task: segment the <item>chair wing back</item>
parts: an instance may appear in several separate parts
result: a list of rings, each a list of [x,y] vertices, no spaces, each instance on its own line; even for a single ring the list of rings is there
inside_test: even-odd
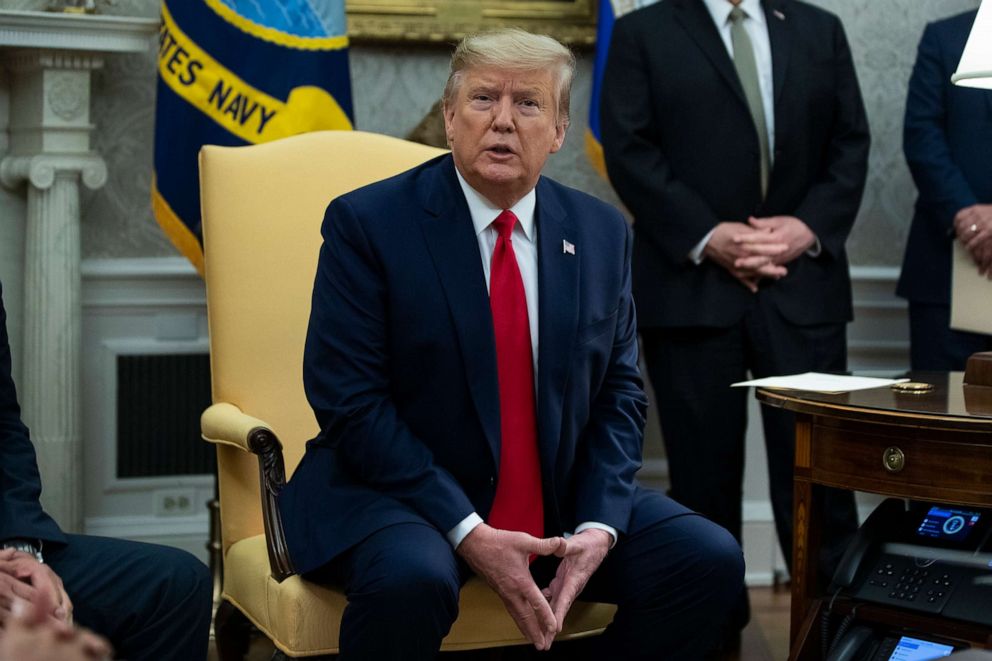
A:
[[[401,172],[444,152],[438,149],[381,135],[355,131],[325,131],[300,135],[269,143],[243,147],[204,146],[199,156],[213,403],[226,402],[267,423],[283,443],[287,477],[301,460],[306,442],[319,431],[302,386],[302,361],[317,256],[321,242],[320,227],[328,202],[343,193]],[[236,541],[262,532],[257,457],[233,448],[218,446],[218,469],[222,516],[224,552]]]

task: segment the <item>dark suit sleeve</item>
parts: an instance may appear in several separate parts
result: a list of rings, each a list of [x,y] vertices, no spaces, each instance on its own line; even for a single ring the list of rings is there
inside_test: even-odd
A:
[[[631,292],[631,262],[632,232],[626,227],[625,256],[617,322],[610,359],[603,383],[594,400],[589,420],[580,443],[581,454],[577,459],[576,473],[582,476],[578,484],[576,504],[576,519],[578,523],[593,521],[610,525],[623,534],[628,527],[636,484],[635,475],[641,465],[645,416],[647,404],[638,367],[637,325],[634,304]]]
[[[389,339],[387,335],[387,284],[384,271],[354,209],[340,197],[329,206],[322,228],[324,240],[319,257],[304,359],[304,386],[321,429],[322,442],[332,448],[349,473],[379,491],[408,505],[445,533],[476,509],[451,474],[435,464],[432,452],[404,423],[391,397],[389,375]]]
[[[6,327],[6,315],[2,300],[2,287],[0,287],[0,540],[16,538],[40,539],[47,543],[63,543],[65,539],[55,523],[43,510],[39,501],[41,486],[34,448],[29,438],[28,431],[22,422],[14,383],[11,376],[11,358]]]
[[[831,16],[833,54],[834,96],[833,126],[829,140],[823,149],[823,162],[815,179],[794,215],[804,221],[816,235],[827,252],[835,256],[842,254],[847,237],[854,222],[861,199],[866,179],[870,141],[867,119],[848,43],[839,19]]]
[[[928,25],[919,44],[917,59],[910,78],[905,115],[903,145],[905,156],[921,199],[925,205],[936,212],[924,216],[939,222],[941,231],[951,233],[954,217],[959,210],[977,203],[977,199],[961,170],[953,160],[947,137],[947,94],[951,70],[957,63],[957,58],[951,63],[942,46],[939,34],[933,25]]]
[[[689,253],[720,220],[701,196],[692,188],[674,176],[670,162],[660,147],[661,139],[657,132],[661,121],[653,115],[648,57],[632,19],[640,13],[636,12],[617,21],[612,34],[600,101],[602,140],[605,161],[610,181],[625,205],[636,219],[638,232],[643,232],[676,263],[687,259]]]

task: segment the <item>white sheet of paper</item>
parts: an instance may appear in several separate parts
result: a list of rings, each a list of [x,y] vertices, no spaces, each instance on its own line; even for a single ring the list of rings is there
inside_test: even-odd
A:
[[[951,317],[950,326],[956,330],[988,334],[992,332],[992,281],[979,274],[978,268],[959,240],[953,242],[952,271]]]
[[[907,382],[908,378],[894,379],[840,375],[810,372],[801,374],[761,378],[732,384],[732,387],[756,386],[770,388],[791,389],[827,393],[840,393],[889,386],[896,383]]]

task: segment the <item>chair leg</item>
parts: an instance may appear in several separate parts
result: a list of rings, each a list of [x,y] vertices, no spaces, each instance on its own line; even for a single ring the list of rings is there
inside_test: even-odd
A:
[[[217,610],[214,623],[216,647],[220,661],[242,661],[249,649],[252,626],[250,622],[239,610],[226,600],[222,600]]]

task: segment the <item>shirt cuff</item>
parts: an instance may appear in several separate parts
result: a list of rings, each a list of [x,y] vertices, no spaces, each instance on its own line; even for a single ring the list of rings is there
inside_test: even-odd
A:
[[[618,538],[618,534],[616,529],[606,524],[592,521],[579,524],[575,529],[575,535],[589,529],[598,529],[607,532],[611,537],[610,550],[614,547]]]
[[[815,239],[814,244],[805,252],[809,257],[814,258],[818,257],[822,251],[822,247],[820,241],[818,237],[814,237]]]
[[[693,263],[697,265],[701,264],[704,259],[703,252],[710,239],[717,228],[713,227],[703,238],[690,252],[688,256]]]
[[[460,544],[469,533],[477,526],[483,522],[482,518],[475,512],[473,512],[446,533],[447,539],[454,549],[457,549]]]

